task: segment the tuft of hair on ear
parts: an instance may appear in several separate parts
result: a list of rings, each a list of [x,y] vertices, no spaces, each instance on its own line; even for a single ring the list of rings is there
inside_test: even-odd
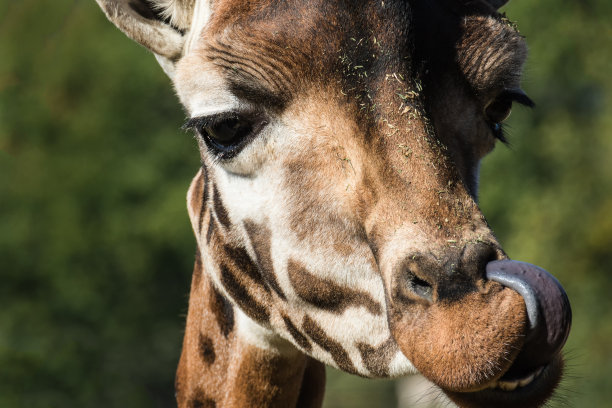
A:
[[[143,0],[148,4],[158,17],[159,19],[176,28],[182,31],[189,29],[195,6],[195,0]]]

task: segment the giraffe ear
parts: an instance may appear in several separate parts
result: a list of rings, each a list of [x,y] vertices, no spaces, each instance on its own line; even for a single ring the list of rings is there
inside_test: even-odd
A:
[[[130,38],[153,52],[165,72],[172,78],[174,70],[174,65],[182,55],[185,42],[185,30],[190,22],[193,11],[194,0],[171,1],[163,0],[96,0],[108,18],[113,23]],[[166,3],[171,3],[168,8]]]

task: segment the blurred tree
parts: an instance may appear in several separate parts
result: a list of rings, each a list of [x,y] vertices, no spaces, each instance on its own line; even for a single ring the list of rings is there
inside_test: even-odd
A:
[[[139,406],[171,406],[174,402],[173,379],[180,349],[194,247],[184,201],[187,186],[199,164],[192,137],[178,130],[183,116],[166,78],[149,53],[132,43],[108,23],[94,2],[67,1],[45,2],[26,0],[0,3],[0,48],[5,56],[0,61],[0,269],[2,276],[0,291],[0,407]]]

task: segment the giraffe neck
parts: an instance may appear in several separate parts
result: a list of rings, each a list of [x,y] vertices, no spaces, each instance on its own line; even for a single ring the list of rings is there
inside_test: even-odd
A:
[[[182,352],[176,376],[176,394],[178,407],[321,407],[325,380],[325,368],[322,364],[293,348],[281,350],[270,347],[260,347],[245,337],[244,330],[238,330],[241,321],[248,319],[239,308],[234,307],[206,272],[200,249],[198,247],[192,280],[187,321]],[[201,171],[193,181],[190,204],[190,212],[193,221],[193,208],[201,209],[197,217],[197,227],[215,228],[214,221],[203,224],[203,219],[212,217],[206,206],[207,185],[205,173]],[[207,232],[202,235],[213,235],[214,231]]]

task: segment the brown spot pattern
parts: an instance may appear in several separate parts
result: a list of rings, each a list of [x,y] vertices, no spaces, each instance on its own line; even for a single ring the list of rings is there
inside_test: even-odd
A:
[[[198,341],[198,348],[202,359],[206,364],[210,365],[214,363],[216,356],[212,339],[211,338],[200,333]]]
[[[290,259],[288,263],[288,271],[290,280],[294,289],[299,297],[305,301],[314,305],[322,309],[339,313],[343,312],[346,308],[363,306],[372,314],[379,315],[383,312],[380,304],[373,299],[368,293],[361,291],[343,287],[330,280],[320,278],[310,273],[302,264],[297,261]]]
[[[220,229],[216,229],[211,238],[211,243],[209,247],[219,268],[221,284],[236,304],[248,315],[255,320],[266,324],[269,320],[269,312],[266,306],[270,303],[270,289],[266,286],[260,273],[256,265],[244,248],[230,245],[223,241],[219,233]]]
[[[302,326],[305,333],[318,345],[330,354],[335,363],[337,364],[340,369],[348,373],[357,374],[357,372],[348,354],[341,344],[327,336],[324,330],[313,320],[306,314],[303,319]]]
[[[200,183],[198,183],[198,189],[194,193],[194,198],[196,193],[198,193],[198,197],[201,197],[199,216],[198,225],[198,232],[201,232],[202,228],[204,215],[205,213],[206,205],[208,198],[208,174],[206,169],[202,166],[202,174],[200,178]]]
[[[395,342],[391,337],[377,347],[374,347],[366,343],[357,343],[357,347],[361,355],[364,364],[370,373],[377,377],[388,377],[389,373],[388,371],[389,365],[393,357],[398,350],[398,348]]]
[[[312,346],[309,340],[302,334],[288,317],[283,314],[282,317],[286,327],[290,334],[298,345],[303,349],[310,353]]]
[[[222,202],[218,191],[217,187],[213,185],[213,204],[215,213],[219,222],[227,229],[231,228],[231,223],[228,216],[227,211]]]
[[[240,247],[236,247],[225,244],[223,245],[224,257],[232,262],[238,270],[242,272],[258,284],[264,291],[269,292],[269,288],[265,285],[262,277],[260,271],[251,259],[245,249]]]
[[[187,405],[190,408],[216,408],[216,402],[212,399],[208,397],[202,389],[197,389],[189,401]]]
[[[250,221],[245,221],[244,225],[256,255],[256,260],[258,268],[266,283],[281,299],[286,300],[286,297],[279,285],[275,276],[271,253],[271,246],[270,242],[271,238],[271,231],[263,225],[257,225]]]
[[[252,318],[257,321],[266,323],[269,322],[269,313],[266,307],[257,302],[242,283],[235,272],[231,268],[223,264],[220,266],[221,276],[221,281],[224,287],[229,293],[241,309],[243,311]]]
[[[209,218],[209,224],[207,229],[206,240],[206,244],[209,245],[213,234],[214,232],[215,224],[214,226],[214,221],[212,215]]]
[[[224,337],[227,338],[229,334],[233,331],[234,325],[234,313],[232,304],[215,288],[212,286],[210,291],[211,295],[209,301],[209,309],[213,312],[216,321]]]

